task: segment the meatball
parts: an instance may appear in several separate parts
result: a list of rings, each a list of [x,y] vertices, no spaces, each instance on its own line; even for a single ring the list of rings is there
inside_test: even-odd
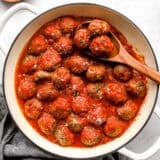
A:
[[[43,109],[43,105],[42,105],[41,101],[40,101],[35,98],[31,98],[33,99],[27,100],[24,104],[24,112],[27,117],[33,119],[38,119],[40,115],[41,114]]]
[[[42,70],[51,71],[55,69],[56,65],[57,65],[61,62],[61,58],[58,52],[55,50],[51,48],[48,48],[50,49],[46,49],[48,50],[42,54],[39,59],[39,62]]]
[[[104,92],[102,88],[103,84],[101,83],[89,83],[87,86],[87,91],[88,95],[94,98],[103,99],[104,97]]]
[[[33,37],[30,42],[28,48],[28,53],[32,54],[33,55],[40,55],[40,53],[45,51],[47,48],[47,44],[46,40],[43,35],[37,35]]]
[[[114,45],[111,40],[107,35],[101,35],[103,36],[99,36],[93,39],[91,42],[89,47],[93,55],[100,57],[107,57],[111,56],[112,52],[114,49]]]
[[[17,91],[18,95],[20,98],[25,100],[26,99],[32,98],[36,93],[36,85],[32,80],[30,77],[27,77],[25,78],[21,80],[20,80]]]
[[[90,65],[88,68],[87,73],[86,71],[86,76],[88,80],[92,82],[99,81],[104,79],[106,70],[105,71],[105,66],[101,65]]]
[[[126,102],[128,98],[127,96],[126,89],[124,85],[119,83],[120,84],[116,83],[109,83],[105,86],[104,91],[105,95],[108,100],[112,103],[116,105],[118,105],[122,104]]]
[[[36,95],[39,100],[42,100],[51,101],[57,97],[58,95],[58,91],[54,88],[52,83],[46,83],[42,85],[37,89],[37,95]]]
[[[43,34],[48,38],[53,38],[51,39],[56,40],[60,38],[62,34],[61,33],[60,29],[58,28],[56,24],[50,23],[52,24],[48,24],[43,30]]]
[[[84,112],[88,112],[91,107],[88,100],[88,97],[82,95],[78,95],[80,96],[73,97],[71,105],[74,112],[78,114]]]
[[[67,68],[69,68],[72,72],[76,74],[80,74],[86,71],[87,71],[87,70],[89,63],[87,59],[78,55],[74,55],[72,56],[66,60],[66,64]]]
[[[133,75],[132,70],[131,68],[127,66],[122,64],[117,64],[119,65],[114,66],[113,71],[113,73],[114,79],[115,77],[118,81],[125,82],[131,79],[132,77],[132,73]]]
[[[73,43],[72,39],[71,39],[68,37],[60,37],[58,41],[55,43],[54,44],[54,49],[62,55],[67,55],[71,53],[73,49]]]
[[[85,125],[85,121],[83,117],[82,119],[80,116],[74,114],[70,114],[67,119],[67,124],[69,129],[73,132],[78,133],[76,132],[81,132]]]
[[[78,93],[79,91],[79,93],[83,91],[85,87],[85,84],[81,77],[76,76],[72,76],[70,81],[72,92],[73,90],[73,94],[77,92]]]
[[[125,123],[117,118],[117,117],[112,116],[108,118],[107,117],[107,121],[104,127],[104,131],[105,135],[109,137],[114,138],[120,135],[124,132],[125,128]]]
[[[128,100],[122,107],[118,107],[117,110],[117,114],[122,120],[126,120],[127,121],[134,118],[136,116],[138,109],[138,107],[136,103],[131,100]]]
[[[129,81],[126,86],[127,90],[127,91],[130,95],[135,97],[144,98],[146,94],[147,90],[145,83],[141,80],[137,80],[137,81],[133,79]]]
[[[69,127],[64,126],[66,125],[61,124],[57,126],[55,131],[54,134],[56,140],[58,144],[62,145],[63,146],[71,146],[74,142],[74,134],[67,128]]]
[[[97,19],[95,19],[91,21],[88,27],[88,29],[91,33],[93,35],[98,35],[96,34],[100,35],[108,33],[110,30],[110,26],[106,21]]]
[[[63,67],[60,67],[58,68],[52,73],[51,77],[53,82],[55,86],[56,87],[60,89],[61,88],[67,87],[66,86],[70,81],[71,76],[70,72],[67,68]]]
[[[107,116],[107,111],[105,107],[101,106],[98,106],[94,108],[88,112],[87,118],[88,122],[96,126],[100,126],[104,123],[106,122]]]
[[[102,135],[100,131],[100,130],[93,128],[95,127],[89,126],[85,126],[82,131],[81,134],[81,141],[84,145],[89,146],[94,146],[98,144],[102,139]]]
[[[70,114],[71,110],[71,106],[69,100],[65,98],[58,97],[51,105],[50,108],[50,113],[54,115],[53,116],[57,119],[63,119],[65,118]]]
[[[41,80],[50,80],[51,78],[51,74],[49,72],[40,70],[36,72],[33,74],[33,79],[36,83],[37,82]]]
[[[74,37],[74,42],[75,44],[78,48],[82,48],[83,49],[89,46],[89,44],[90,34],[88,30],[84,28],[77,30]]]
[[[49,135],[53,134],[54,131],[56,126],[56,121],[53,117],[53,116],[49,114],[44,112],[40,118],[38,120],[38,125],[40,129],[44,134]]]
[[[35,71],[38,67],[38,58],[34,56],[30,55],[26,55],[21,64],[21,68],[22,72],[27,74],[28,73],[29,74]]]
[[[72,34],[77,26],[76,22],[74,18],[69,16],[65,16],[67,17],[62,17],[59,24],[61,29],[63,33],[71,33]]]

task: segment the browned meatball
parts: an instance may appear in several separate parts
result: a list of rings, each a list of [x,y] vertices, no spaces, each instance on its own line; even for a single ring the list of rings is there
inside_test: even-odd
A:
[[[107,121],[104,127],[104,133],[109,137],[114,138],[120,135],[124,132],[125,128],[125,123],[117,118],[117,117],[112,116],[108,118],[107,117]]]
[[[89,146],[93,146],[99,144],[102,139],[102,135],[100,131],[100,130],[93,128],[95,127],[89,126],[85,126],[83,130],[82,129],[81,137],[81,141],[84,145]]]
[[[89,111],[89,110],[91,107],[89,103],[88,98],[87,96],[79,95],[80,96],[73,97],[71,105],[72,105],[72,108],[75,113],[79,114],[80,113]]]
[[[41,80],[46,80],[44,79],[49,80],[51,79],[51,74],[49,72],[41,70],[37,71],[33,74],[33,79],[36,83],[37,82]]]
[[[69,68],[72,72],[76,74],[80,74],[86,71],[88,67],[89,63],[87,59],[78,55],[74,55],[72,56],[66,60],[66,64],[67,68]]]
[[[24,104],[24,112],[27,117],[33,119],[38,119],[40,115],[41,114],[43,109],[43,105],[42,105],[41,101],[40,101],[35,98],[31,98],[33,99],[27,100]]]
[[[67,122],[66,120],[69,129],[73,132],[78,133],[76,132],[81,132],[85,125],[85,121],[83,117],[82,119],[80,116],[74,114],[70,114],[67,119]]]
[[[52,113],[55,118],[58,119],[63,119],[65,118],[70,114],[71,110],[71,106],[69,101],[67,100],[69,99],[59,97],[51,104],[50,109],[50,113]]]
[[[131,68],[127,66],[122,64],[117,64],[119,65],[114,66],[113,71],[113,75],[118,81],[125,82],[131,79],[132,77],[132,73],[133,75],[132,70]]]
[[[22,79],[19,84],[17,91],[18,95],[21,99],[28,99],[33,97],[36,93],[36,84],[31,80],[33,79],[29,77],[25,77],[27,78]]]
[[[100,35],[105,34],[110,31],[110,26],[106,21],[97,19],[95,19],[91,21],[88,27],[88,28],[92,35],[95,35],[99,34]]]
[[[52,23],[50,24],[49,24],[43,29],[43,33],[46,37],[51,38],[54,40],[56,40],[60,38],[62,34],[61,33],[60,29],[58,28],[56,24]]]
[[[74,142],[74,134],[68,129],[69,128],[64,125],[62,124],[57,126],[55,131],[54,134],[56,140],[58,144],[62,145],[63,146],[71,146]]]
[[[89,33],[88,29],[83,28],[78,30],[77,30],[74,37],[74,41],[75,45],[79,48],[82,48],[83,49],[89,46],[90,32]]]
[[[144,98],[146,94],[147,90],[146,84],[141,80],[135,80],[133,79],[129,81],[127,85],[126,84],[127,92],[132,96],[139,97],[140,98]]]
[[[105,72],[106,72],[105,66],[101,65],[90,65],[88,68],[87,73],[86,71],[86,76],[88,80],[93,82],[103,80],[105,76]]]
[[[60,19],[60,23],[59,24],[61,29],[63,33],[73,33],[75,29],[77,26],[76,22],[74,18],[70,16],[65,16],[67,17],[63,17]]]
[[[98,106],[94,108],[88,112],[87,117],[88,122],[90,122],[90,123],[95,125],[96,126],[101,126],[102,124],[106,122],[107,116],[107,111],[105,107],[101,106]]]
[[[80,92],[78,93],[82,92],[85,87],[85,84],[81,77],[76,76],[72,76],[70,82],[71,88],[73,92],[73,94],[77,92],[77,93]],[[72,95],[75,96],[77,95]]]
[[[44,112],[40,118],[38,120],[38,125],[40,129],[44,134],[49,135],[53,134],[54,131],[56,126],[56,121],[53,117],[53,116],[49,114]]]
[[[96,98],[100,99],[104,98],[104,93],[103,88],[102,90],[103,84],[101,83],[89,83],[87,86],[87,91],[88,95],[94,98]]]
[[[55,87],[59,88],[63,88],[67,86],[67,85],[70,81],[71,76],[70,72],[67,68],[63,67],[61,67],[57,68],[52,74],[51,77],[53,82],[55,86]]]
[[[114,45],[110,39],[107,35],[101,35],[103,36],[99,36],[93,39],[91,42],[89,47],[93,55],[100,57],[107,57],[111,56],[112,52],[114,48]]]
[[[29,73],[29,74],[35,71],[38,67],[38,58],[34,56],[30,55],[26,55],[21,64],[21,69],[23,73]]]
[[[55,69],[56,65],[57,65],[61,62],[61,58],[58,52],[55,50],[51,48],[48,48],[50,49],[46,49],[48,50],[42,54],[39,59],[39,62],[42,70],[51,71]]]
[[[134,118],[136,115],[138,110],[138,106],[137,105],[134,101],[130,100],[128,100],[122,107],[118,107],[117,109],[117,113],[120,118],[127,121]]]
[[[125,86],[124,85],[119,83],[120,84],[116,83],[109,83],[105,86],[104,90],[106,98],[112,103],[116,105],[119,105],[125,103],[127,100],[128,99]]]
[[[38,55],[42,52],[44,52],[47,48],[47,44],[46,40],[43,35],[37,35],[33,37],[30,42],[28,47],[28,51],[29,53],[34,55]]]
[[[71,39],[68,37],[60,37],[58,41],[55,43],[54,42],[53,48],[54,46],[55,50],[58,50],[56,51],[63,55],[67,55],[71,53],[73,49],[73,43],[72,39]]]
[[[57,97],[58,96],[58,92],[54,87],[52,83],[46,83],[42,85],[37,89],[37,95],[36,95],[39,100],[50,101],[51,101]]]

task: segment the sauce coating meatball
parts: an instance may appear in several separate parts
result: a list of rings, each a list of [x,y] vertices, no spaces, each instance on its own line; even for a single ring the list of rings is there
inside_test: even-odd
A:
[[[107,117],[107,121],[104,127],[104,131],[105,135],[107,135],[109,137],[113,138],[117,137],[123,133],[125,129],[125,123],[117,118],[117,117],[112,116],[108,118]]]
[[[86,88],[87,88],[87,91],[88,95],[94,98],[96,98],[100,99],[104,98],[104,93],[103,88],[102,90],[103,84],[101,83],[89,83]]]
[[[56,65],[58,65],[61,61],[62,60],[58,52],[55,50],[51,48],[50,48],[40,56],[39,61],[41,68],[42,69],[47,71],[51,71],[55,69]]]
[[[29,74],[35,71],[38,67],[38,58],[34,56],[30,55],[26,55],[21,64],[21,68],[23,73],[28,73]]]
[[[113,69],[113,75],[118,81],[125,82],[131,79],[132,77],[132,69],[129,67],[125,65],[120,64],[116,65]]]
[[[73,49],[73,43],[72,39],[71,39],[68,37],[60,37],[57,42],[53,44],[54,49],[62,55],[67,55],[71,53]]]
[[[92,35],[98,35],[96,34],[100,35],[108,33],[110,30],[110,26],[106,21],[97,19],[95,19],[91,21],[88,27],[88,28]]]
[[[100,130],[93,128],[95,127],[89,126],[85,126],[82,131],[81,134],[81,141],[84,145],[89,146],[93,146],[98,144],[98,142],[99,144],[102,138],[102,135],[100,131]]]
[[[33,79],[29,77],[25,77],[27,78],[22,79],[19,83],[17,91],[18,95],[20,98],[25,100],[26,99],[32,98],[36,93],[36,84],[31,80]]]
[[[36,97],[40,100],[48,101],[52,101],[54,99],[58,96],[58,92],[54,87],[52,83],[46,83],[42,85],[37,89],[37,93]]]
[[[116,105],[118,105],[122,104],[126,102],[128,98],[126,91],[126,89],[124,85],[119,83],[120,84],[116,83],[110,83],[106,84],[106,85],[104,89],[105,95],[108,100],[112,103]]]
[[[47,44],[46,40],[43,35],[36,35],[36,36],[32,38],[29,44],[28,48],[28,52],[33,55],[40,55],[40,53],[45,51],[47,48]]]
[[[144,98],[146,94],[147,90],[147,88],[144,82],[140,80],[135,81],[137,80],[131,80],[127,83],[129,84],[126,84],[127,91],[130,95],[141,98]]]
[[[81,92],[84,90],[85,86],[85,84],[81,77],[76,76],[72,76],[70,82],[71,88],[73,92],[71,93],[75,93],[76,91],[80,93]]]
[[[74,41],[75,45],[79,48],[82,48],[83,49],[89,46],[90,32],[89,33],[88,29],[83,28],[78,30],[77,30],[74,37]]]
[[[38,125],[40,129],[44,134],[49,135],[53,134],[54,131],[56,126],[56,121],[53,117],[53,116],[49,114],[44,112],[38,120]]]
[[[92,109],[88,112],[87,117],[88,122],[96,126],[100,126],[104,123],[106,122],[107,116],[107,111],[105,107],[101,106],[98,106]]]
[[[70,72],[67,68],[63,67],[60,67],[58,68],[53,72],[51,76],[52,80],[53,84],[54,82],[55,87],[60,88],[58,89],[66,87],[69,82],[70,82],[70,78],[71,78]]]
[[[56,128],[54,135],[57,142],[59,144],[63,146],[69,146],[73,144],[74,142],[74,134],[68,129],[69,128],[64,125],[62,123],[60,126],[59,124]]]
[[[104,79],[106,70],[105,71],[105,66],[101,65],[90,65],[88,68],[87,73],[86,71],[86,76],[88,80],[92,82],[99,81]]]
[[[66,121],[69,129],[73,132],[75,133],[80,132],[81,132],[84,127],[86,123],[84,119],[79,116],[74,114],[70,114],[67,119]]]
[[[41,101],[37,100],[39,99],[33,98],[28,100],[24,103],[24,109],[25,115],[29,118],[34,119],[38,119],[40,115],[41,114],[43,109],[43,105],[42,105]]]
[[[86,96],[80,95],[81,96],[77,96],[72,98],[72,102],[71,105],[74,112],[78,114],[80,113],[89,111],[89,110],[91,107],[89,103],[88,98]]]
[[[62,119],[66,118],[70,113],[71,111],[70,101],[69,103],[68,99],[59,97],[51,104],[50,109],[50,113],[54,115],[53,116],[57,119]]]
[[[136,116],[138,109],[138,107],[136,103],[131,100],[128,100],[122,107],[118,107],[117,110],[117,114],[122,120],[126,120],[127,121],[132,119]]]
[[[62,35],[62,34],[60,30],[57,26],[56,24],[50,24],[48,25],[44,28],[43,33],[47,38],[53,38],[51,39],[55,40],[59,39]]]
[[[77,26],[76,22],[74,18],[70,16],[65,16],[67,17],[63,17],[60,19],[60,23],[59,24],[61,29],[63,33],[71,33],[71,35]]]
[[[86,71],[88,67],[89,63],[87,59],[78,55],[74,55],[72,56],[66,60],[66,64],[67,68],[69,68],[71,71],[72,72],[76,74],[80,74]]]
[[[111,56],[112,52],[114,48],[114,45],[110,39],[107,35],[101,35],[103,36],[99,36],[93,39],[91,42],[89,47],[93,55],[100,57],[107,57]]]

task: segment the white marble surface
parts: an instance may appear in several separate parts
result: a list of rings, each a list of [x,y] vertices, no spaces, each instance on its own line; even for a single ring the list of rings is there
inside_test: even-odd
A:
[[[109,7],[110,7],[119,11],[132,20],[144,33],[147,37],[151,44],[156,55],[159,64],[160,66],[160,0],[124,0],[96,0],[96,2],[94,3],[104,4]],[[150,120],[147,125],[139,135],[131,142],[126,146],[135,152],[139,153],[143,152],[146,149],[151,145],[152,145],[157,138],[160,134],[160,127],[158,118],[153,114]],[[19,31],[24,25],[27,21],[28,21],[33,18],[32,17],[31,13],[25,11],[21,12],[13,16],[7,24],[2,32],[0,30],[0,33],[3,38],[3,40],[7,45],[9,47],[14,38]],[[43,11],[56,5],[63,4],[63,3],[72,2],[71,0],[61,0],[57,1],[53,0],[24,0],[24,2],[27,2],[34,5],[35,7],[39,8],[40,11]],[[0,2],[0,17],[4,15],[2,14],[9,8],[13,5],[8,4],[1,1]],[[3,65],[5,57],[1,51],[0,54],[0,84],[2,75]],[[160,160],[160,151],[148,159],[146,160]],[[160,100],[158,98],[158,102],[157,105],[159,105],[160,104]],[[88,2],[92,2],[94,1],[88,0]],[[87,0],[82,0],[81,2],[85,1]],[[78,0],[74,0],[74,2],[76,1]]]

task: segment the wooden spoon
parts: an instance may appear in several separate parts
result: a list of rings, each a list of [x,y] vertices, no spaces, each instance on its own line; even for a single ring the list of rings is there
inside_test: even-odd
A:
[[[105,57],[101,58],[102,57],[95,57],[104,61],[118,62],[124,64],[125,64],[132,67],[133,68],[142,73],[151,79],[155,81],[160,84],[160,73],[157,71],[144,64],[141,63],[130,55],[127,51],[123,46],[114,33],[110,32],[110,35],[111,39],[115,45],[117,49],[117,53],[109,57]],[[87,54],[92,54],[91,52],[87,52]],[[94,56],[93,54],[92,56]]]

